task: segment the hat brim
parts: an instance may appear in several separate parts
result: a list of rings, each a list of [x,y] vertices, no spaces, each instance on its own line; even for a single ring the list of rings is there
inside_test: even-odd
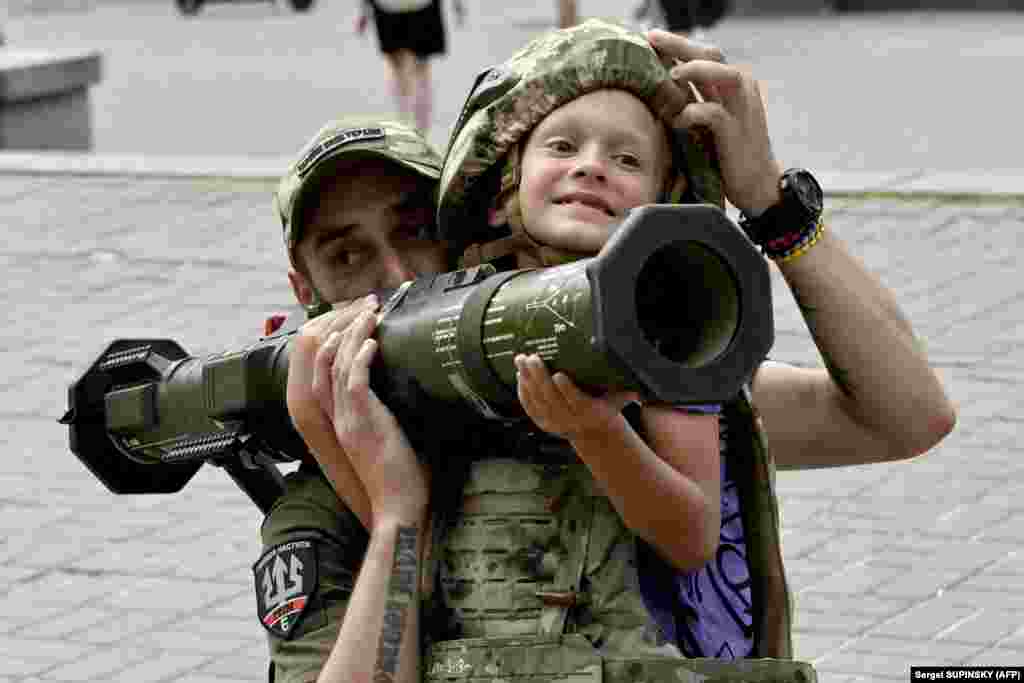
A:
[[[413,172],[427,180],[435,183],[439,181],[440,168],[401,157],[386,150],[370,149],[349,149],[340,150],[317,161],[316,165],[306,174],[293,200],[289,217],[293,242],[292,252],[301,241],[305,227],[301,221],[306,204],[309,199],[319,194],[323,183],[338,167],[343,162],[366,159],[382,159],[392,163],[399,167]]]

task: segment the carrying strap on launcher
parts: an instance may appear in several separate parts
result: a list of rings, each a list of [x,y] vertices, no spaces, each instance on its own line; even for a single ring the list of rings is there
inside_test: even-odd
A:
[[[739,488],[742,502],[743,525],[748,547],[748,561],[751,571],[756,655],[761,657],[788,658],[793,657],[792,636],[792,597],[787,586],[781,550],[781,526],[775,487],[775,467],[760,427],[760,420],[753,408],[749,388],[745,387],[741,395],[724,407],[734,434],[736,447],[731,454],[737,470],[735,479]]]

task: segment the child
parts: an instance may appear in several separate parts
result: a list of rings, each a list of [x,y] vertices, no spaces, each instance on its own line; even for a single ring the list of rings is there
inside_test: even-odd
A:
[[[630,207],[669,201],[721,203],[720,184],[701,139],[671,130],[661,118],[670,100],[668,75],[643,36],[593,19],[577,27],[543,37],[479,79],[453,132],[442,175],[439,224],[441,238],[455,243],[466,267],[482,260],[517,267],[552,265],[596,254]],[[551,376],[537,354],[516,357],[519,399],[532,421],[546,432],[566,438],[612,502],[627,527],[658,550],[658,556],[646,556],[639,545],[639,588],[647,609],[659,619],[662,633],[689,656],[749,656],[754,650],[749,568],[737,489],[719,454],[718,415],[668,406],[646,405],[624,418],[619,401],[585,395],[562,372]],[[697,552],[699,538],[705,538],[710,552]],[[678,588],[672,568],[684,578]],[[726,559],[725,563],[707,563],[714,556]],[[720,552],[720,535],[729,541]],[[683,592],[681,606],[674,595]]]

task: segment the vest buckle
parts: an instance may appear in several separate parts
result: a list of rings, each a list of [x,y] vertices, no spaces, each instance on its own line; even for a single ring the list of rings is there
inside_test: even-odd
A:
[[[575,591],[536,591],[535,596],[542,601],[545,606],[553,606],[566,608],[575,606],[581,603],[580,594]]]

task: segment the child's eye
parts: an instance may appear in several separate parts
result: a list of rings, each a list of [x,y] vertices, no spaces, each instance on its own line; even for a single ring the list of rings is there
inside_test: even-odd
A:
[[[635,155],[627,153],[622,153],[617,156],[617,160],[622,164],[631,168],[640,168],[642,164],[641,160]]]
[[[564,139],[555,139],[548,142],[548,149],[554,152],[564,154],[571,153],[575,148],[573,144],[569,141]]]

